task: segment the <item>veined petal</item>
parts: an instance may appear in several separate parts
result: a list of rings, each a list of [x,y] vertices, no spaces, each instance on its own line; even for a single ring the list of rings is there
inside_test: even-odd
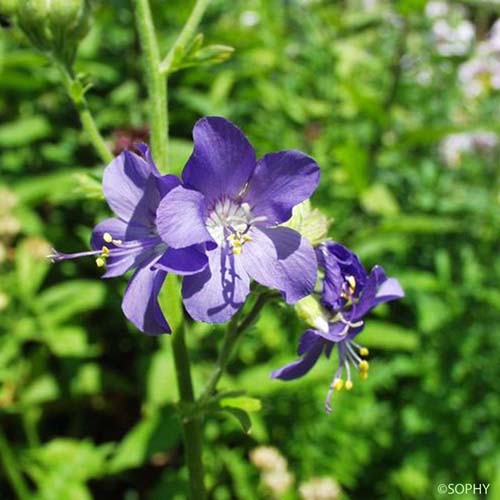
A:
[[[184,304],[189,314],[194,320],[212,323],[222,323],[228,321],[242,306],[249,292],[250,279],[243,268],[239,259],[229,253],[225,248],[218,247],[206,253],[210,263],[201,273],[184,277],[182,291]]]
[[[297,352],[298,355],[302,355],[309,351],[313,346],[320,338],[317,331],[312,329],[309,329],[304,332],[299,341]]]
[[[325,304],[334,309],[339,309],[346,300],[342,298],[342,294],[344,279],[342,275],[341,269],[336,259],[326,251],[324,247],[319,247],[316,251],[319,265],[324,269],[323,290],[321,298]]]
[[[130,280],[122,302],[122,310],[126,317],[140,330],[145,333],[154,335],[172,332],[160,308],[158,301],[158,295],[165,279],[167,273],[161,270],[153,270],[149,264],[138,269]]]
[[[312,158],[298,151],[289,150],[275,153],[267,154],[258,161],[254,172],[249,182],[247,191],[244,198],[250,205],[255,216],[265,216],[270,226],[287,221],[291,217],[293,207],[310,197],[318,185],[320,174],[318,165]]]
[[[124,151],[118,156],[105,168],[103,178],[103,191],[108,204],[115,214],[126,221],[130,220],[136,211],[137,207],[143,198],[147,182],[150,176],[157,174],[156,168],[139,156],[129,151]]]
[[[139,152],[143,159],[150,164],[152,171],[155,175],[160,175],[155,163],[152,157],[150,149],[148,144],[144,143],[135,143],[134,145],[135,149]]]
[[[205,253],[204,248],[199,245],[189,247],[180,249],[168,248],[161,258],[156,263],[154,266],[165,271],[180,275],[189,275],[201,272],[208,264],[208,259]]]
[[[312,293],[316,282],[317,262],[315,253],[309,242],[294,230],[285,227],[271,228],[260,228],[254,227],[247,234],[253,239],[244,245],[241,255],[236,257],[242,261],[245,270],[251,277],[262,285],[277,289],[282,292],[287,303],[292,303]]]
[[[271,377],[283,380],[290,380],[298,378],[308,373],[317,361],[323,350],[324,342],[320,339],[313,343],[310,348],[303,357],[276,370],[271,373]]]
[[[353,306],[352,314],[350,315],[351,321],[359,321],[370,311],[379,304],[390,301],[399,299],[404,297],[404,293],[398,281],[394,278],[387,278],[384,269],[380,266],[375,266],[372,270],[362,291],[359,302]]]
[[[179,186],[172,190],[164,197],[160,203],[157,211],[156,220],[158,231],[161,237],[167,244],[173,248],[182,248],[197,244],[206,243],[212,243],[212,249],[214,245],[213,240],[205,225],[206,213],[205,197],[199,192]]]
[[[183,180],[187,187],[195,189],[205,195],[208,206],[216,200],[224,197],[235,198],[245,186],[255,167],[256,161],[254,149],[240,129],[226,119],[219,117],[205,117],[197,122],[193,130],[194,150],[185,167],[182,176]]]

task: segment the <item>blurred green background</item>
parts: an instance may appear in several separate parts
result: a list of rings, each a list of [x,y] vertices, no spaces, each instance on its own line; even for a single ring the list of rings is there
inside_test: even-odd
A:
[[[500,26],[494,27],[500,8],[496,0],[428,4],[422,0],[213,0],[201,27],[207,42],[234,46],[233,58],[223,64],[182,70],[170,80],[171,159],[177,174],[191,151],[191,128],[198,117],[211,114],[223,115],[240,125],[260,154],[290,147],[313,155],[322,168],[321,186],[311,201],[334,220],[329,235],[358,251],[367,267],[380,263],[404,285],[406,299],[376,311],[359,341],[371,348],[371,377],[348,393],[335,394],[333,414],[324,413],[323,400],[336,366],[335,360],[323,359],[307,377],[290,383],[269,380],[269,371],[294,358],[297,340],[304,328],[291,308],[270,305],[242,343],[220,387],[242,389],[262,401],[262,410],[252,415],[253,432],[244,435],[237,422],[224,416],[210,417],[205,426],[207,481],[213,500],[298,499],[442,499],[436,488],[439,483],[489,483],[488,499],[500,500],[500,191],[497,134],[500,130]],[[87,248],[91,227],[110,213],[100,196],[99,179],[103,166],[85,138],[56,71],[41,54],[30,48],[19,30],[2,17],[0,49],[0,455],[28,480],[33,497],[47,500],[124,499],[184,499],[185,477],[179,424],[172,408],[177,396],[168,336],[160,339],[143,336],[122,318],[120,305],[125,279],[102,281],[92,259],[50,266],[44,258],[52,246],[68,252]],[[129,3],[123,0],[95,2],[91,30],[81,45],[76,67],[93,86],[87,95],[96,120],[115,152],[148,135],[141,58]],[[199,387],[210,372],[223,330],[202,324],[192,326],[188,340],[195,367],[195,381]],[[191,1],[151,1],[164,53],[189,14]],[[248,457],[258,445],[273,446],[287,462],[271,481]],[[314,478],[333,478],[341,490],[330,485],[330,496],[312,496]],[[0,499],[16,498],[0,467]]]

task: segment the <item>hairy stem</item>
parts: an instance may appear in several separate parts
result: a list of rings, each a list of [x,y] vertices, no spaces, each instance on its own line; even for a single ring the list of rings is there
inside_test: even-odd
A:
[[[153,157],[162,173],[166,173],[168,168],[168,96],[166,76],[160,70],[160,54],[149,1],[145,0],[133,0],[137,30],[142,51],[144,55],[144,66],[149,103],[149,119],[151,130],[151,146]]]
[[[241,322],[239,320],[239,315],[234,316],[227,328],[222,347],[217,360],[216,365],[198,401],[199,406],[203,406],[215,392],[217,385],[227,366],[234,348],[238,340],[241,336],[254,322],[269,298],[268,294],[264,293],[258,296],[249,312]]]
[[[83,90],[81,84],[74,75],[72,69],[67,67],[62,63],[54,59],[53,61],[61,73],[63,83],[67,93],[79,115],[82,126],[86,134],[88,139],[103,162],[107,164],[113,159],[113,157],[97,126],[90,110]]]
[[[23,477],[20,472],[13,452],[1,428],[0,429],[0,461],[2,464],[6,475],[16,495],[19,500],[30,500],[32,497],[31,493]]]
[[[210,0],[196,0],[195,4],[190,15],[176,40],[166,56],[160,65],[160,72],[163,74],[168,74],[172,66],[175,54],[178,50],[186,47],[193,37],[210,2]]]
[[[206,500],[206,492],[204,484],[204,475],[202,457],[202,417],[193,415],[189,411],[189,416],[182,416],[182,423],[185,453],[189,474],[189,494],[191,500]],[[183,324],[173,333],[172,340],[173,353],[181,408],[181,413],[189,407],[193,406],[195,401],[191,376],[190,363],[189,357],[185,340],[185,324]]]

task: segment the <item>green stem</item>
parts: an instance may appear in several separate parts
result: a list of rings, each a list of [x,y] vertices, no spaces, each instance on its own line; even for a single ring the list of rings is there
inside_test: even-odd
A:
[[[114,158],[98,129],[88,105],[82,85],[74,75],[71,69],[67,68],[64,64],[57,60],[53,59],[53,61],[61,73],[64,86],[69,97],[73,103],[79,115],[82,126],[86,134],[88,139],[104,163],[109,163]]]
[[[175,54],[180,50],[186,47],[193,37],[211,0],[196,0],[195,4],[188,19],[185,24],[176,40],[166,56],[160,65],[160,72],[163,74],[168,74],[171,69]]]
[[[189,474],[189,492],[191,500],[206,500],[206,492],[204,484],[204,477],[202,457],[202,420],[201,416],[192,415],[190,411],[188,416],[182,416],[182,422],[184,443],[186,458]],[[181,325],[173,334],[172,339],[172,344],[181,410],[182,413],[188,408],[192,408],[195,402],[190,367],[190,362],[185,339],[185,325]]]
[[[215,392],[217,385],[225,370],[229,362],[233,350],[237,342],[241,336],[253,323],[257,318],[261,310],[269,299],[269,295],[264,293],[259,295],[250,311],[242,321],[238,324],[239,315],[233,317],[227,328],[223,342],[222,348],[220,352],[214,369],[198,401],[198,406],[203,406]]]
[[[150,6],[148,0],[133,0],[135,12],[135,19],[141,48],[144,55],[144,66],[149,103],[149,113],[151,132],[151,146],[154,159],[163,173],[168,172],[168,106],[167,79],[165,75],[160,72],[160,54]]]
[[[22,476],[16,463],[15,456],[4,434],[2,429],[0,429],[0,460],[12,487],[17,497],[21,500],[28,500],[32,497],[31,493]]]

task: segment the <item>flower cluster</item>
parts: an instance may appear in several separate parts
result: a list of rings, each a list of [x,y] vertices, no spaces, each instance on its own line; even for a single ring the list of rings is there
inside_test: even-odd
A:
[[[93,255],[98,267],[106,268],[103,278],[116,277],[134,269],[123,299],[122,309],[126,317],[142,331],[153,335],[171,331],[159,305],[158,296],[168,272],[182,276],[182,295],[185,308],[194,320],[212,323],[226,322],[242,307],[249,293],[251,281],[280,291],[286,303],[307,305],[314,318],[299,314],[313,326],[301,338],[298,350],[300,359],[273,372],[272,377],[288,380],[304,375],[315,363],[323,352],[329,357],[334,346],[338,346],[339,364],[327,397],[326,407],[329,412],[332,390],[352,389],[351,367],[357,369],[363,379],[368,374],[367,350],[353,340],[363,329],[366,315],[378,304],[403,297],[403,292],[397,280],[387,277],[379,265],[368,274],[355,254],[337,242],[324,241],[329,222],[311,208],[307,201],[319,183],[319,168],[313,159],[298,151],[291,150],[268,154],[257,160],[254,149],[240,130],[226,119],[209,116],[197,122],[193,130],[194,148],[180,178],[172,175],[161,175],[154,163],[146,145],[136,145],[136,152],[124,151],[106,167],[103,178],[103,189],[106,200],[116,216],[103,221],[94,228],[91,239],[91,251],[68,254],[55,251],[51,257],[54,262]]]
[[[309,242],[295,230],[281,225],[291,217],[293,207],[309,198],[319,183],[319,168],[312,158],[298,151],[291,150],[268,154],[257,160],[254,149],[240,130],[227,120],[217,117],[206,117],[197,122],[193,130],[194,148],[180,179],[172,175],[161,176],[146,146],[138,144],[136,153],[124,151],[104,170],[103,189],[106,200],[116,216],[102,222],[95,227],[91,239],[92,251],[67,254],[55,251],[51,257],[54,262],[86,256],[95,256],[97,266],[106,268],[105,278],[120,276],[130,270],[135,270],[124,295],[122,306],[125,316],[143,332],[151,334],[170,332],[170,328],[159,306],[158,295],[168,272],[183,276],[182,293],[185,307],[193,319],[212,323],[225,322],[243,305],[249,292],[251,279],[261,284],[281,291],[286,302],[293,303],[310,294],[315,286],[317,270],[315,251]]]
[[[291,380],[305,375],[315,364],[323,352],[328,358],[337,345],[339,362],[327,395],[325,405],[327,412],[331,411],[331,398],[334,390],[353,389],[352,369],[358,370],[361,378],[368,378],[369,363],[365,358],[369,354],[368,349],[358,344],[354,340],[363,329],[365,324],[365,318],[372,309],[382,303],[398,299],[404,296],[403,290],[396,279],[387,277],[382,267],[376,265],[368,275],[356,254],[339,243],[328,241],[318,246],[316,250],[319,264],[323,274],[322,285],[318,293],[322,306],[321,321],[316,320],[314,329],[306,330],[299,341],[298,352],[301,358],[274,371],[271,377],[286,380]]]
[[[471,48],[475,38],[475,29],[473,24],[465,18],[465,13],[463,7],[459,5],[450,6],[448,3],[440,1],[430,1],[426,6],[426,14],[428,18],[432,20],[432,36],[437,53],[445,57],[454,56],[461,56],[467,54]]]
[[[468,98],[473,99],[492,90],[495,91],[500,89],[500,20],[497,20],[492,27],[487,39],[478,44],[477,48],[473,57],[461,65],[459,69],[459,79],[464,93]]]
[[[471,154],[484,154],[493,151],[498,145],[498,138],[495,133],[486,131],[473,131],[454,134],[450,134],[443,139],[440,145],[440,152],[446,165],[451,168],[455,168],[459,166],[464,155]]]

